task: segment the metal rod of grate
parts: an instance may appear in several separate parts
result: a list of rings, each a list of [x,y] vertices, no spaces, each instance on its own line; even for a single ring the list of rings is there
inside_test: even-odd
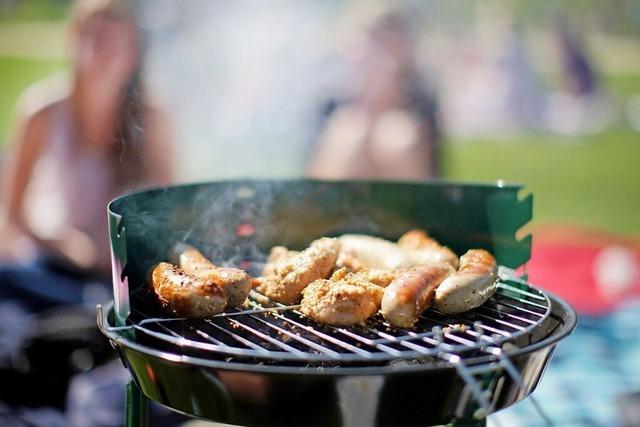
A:
[[[544,293],[513,277],[504,277],[499,281],[497,293],[484,305],[468,312],[452,316],[431,309],[424,313],[413,329],[399,329],[391,327],[379,314],[362,325],[349,328],[318,324],[298,311],[298,306],[286,306],[266,301],[264,296],[253,291],[248,301],[249,308],[220,314],[208,319],[160,318],[150,316],[146,308],[151,306],[147,293],[139,292],[131,294],[136,300],[127,326],[111,327],[112,331],[132,330],[178,347],[177,351],[192,349],[202,352],[209,351],[233,357],[247,357],[280,361],[291,360],[309,362],[375,362],[428,357],[440,358],[445,353],[464,357],[465,353],[481,351],[488,347],[496,348],[506,341],[528,335],[550,315],[550,301]]]

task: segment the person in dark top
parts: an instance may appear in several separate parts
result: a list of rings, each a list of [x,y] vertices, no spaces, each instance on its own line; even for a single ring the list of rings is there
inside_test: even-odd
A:
[[[586,96],[595,94],[598,88],[597,76],[595,71],[577,34],[571,30],[571,28],[566,21],[562,21],[558,26],[558,42],[562,64],[569,92],[577,96]]]
[[[413,43],[405,21],[397,14],[386,14],[377,19],[366,34],[365,39],[355,57],[354,79],[351,86],[355,89],[353,95],[342,100],[336,99],[328,102],[323,111],[326,119],[313,151],[307,172],[311,177],[337,179],[366,179],[421,180],[439,176],[438,152],[441,136],[436,102],[432,94],[428,92],[415,63]]]

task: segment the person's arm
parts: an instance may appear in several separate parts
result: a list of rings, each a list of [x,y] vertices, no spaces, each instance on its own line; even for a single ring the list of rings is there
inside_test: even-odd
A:
[[[45,125],[44,114],[29,109],[29,104],[23,101],[19,105],[13,136],[3,154],[2,165],[0,169],[0,259],[11,262],[16,260],[30,257],[34,248],[33,243],[35,243],[30,230],[23,216],[24,196],[35,164],[41,152]]]
[[[27,237],[38,246],[44,249],[50,254],[66,262],[85,268],[91,267],[95,260],[95,250],[89,237],[84,233],[69,226],[60,231],[60,235],[45,239],[34,232],[25,219],[24,214],[25,195],[33,174],[34,167],[43,153],[46,143],[46,138],[49,132],[51,112],[56,104],[50,104],[37,110],[30,107],[29,102],[23,102],[18,112],[15,135],[7,152],[2,171],[2,191],[0,197],[4,218],[0,227],[4,236],[11,236],[4,242],[10,247],[2,248],[1,252],[11,254],[12,250],[11,245],[21,236]]]
[[[30,236],[32,234],[24,219],[23,212],[25,193],[32,175],[34,167],[43,150],[47,124],[47,108],[30,113],[26,107],[19,110],[15,134],[6,153],[4,164],[2,169],[3,175],[1,180],[2,190],[0,197],[2,207],[4,211],[4,226],[13,227]]]

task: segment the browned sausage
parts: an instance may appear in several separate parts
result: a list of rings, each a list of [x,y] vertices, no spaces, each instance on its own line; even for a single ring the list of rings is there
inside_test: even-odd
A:
[[[409,231],[402,235],[397,244],[402,249],[409,254],[414,261],[418,263],[437,262],[443,261],[448,263],[454,268],[458,268],[458,257],[452,250],[447,247],[443,246],[436,240],[427,234],[424,230],[415,229]]]
[[[386,288],[382,299],[381,308],[382,313],[392,326],[404,328],[411,327],[422,313],[431,305],[434,289],[448,276],[455,271],[448,263],[440,262],[420,265],[399,276]]]
[[[226,300],[223,289],[215,282],[202,277],[197,277],[186,274],[182,269],[169,263],[161,262],[154,267],[151,273],[151,283],[154,291],[164,305],[177,315],[185,317],[201,318],[208,317],[223,311],[226,305]]]
[[[224,290],[227,301],[227,307],[235,307],[244,303],[251,289],[251,278],[245,271],[235,268],[231,268],[219,267],[212,263],[206,258],[195,248],[189,248],[181,253],[180,258],[180,266],[185,273],[211,281],[217,284]]]
[[[194,275],[204,271],[217,268],[217,266],[210,261],[200,252],[196,249],[192,247],[188,247],[188,248],[181,252],[179,260],[181,268],[188,274]]]
[[[415,265],[411,256],[404,251],[394,243],[384,239],[367,235],[351,234],[346,234],[339,237],[341,266],[352,267],[349,263],[343,261],[356,262],[358,265],[370,268],[387,268],[410,267]]]
[[[497,269],[497,262],[489,252],[479,249],[472,249],[460,258],[460,270],[442,282],[435,291],[434,305],[440,311],[453,314],[470,310],[482,304],[494,294],[496,289]]]

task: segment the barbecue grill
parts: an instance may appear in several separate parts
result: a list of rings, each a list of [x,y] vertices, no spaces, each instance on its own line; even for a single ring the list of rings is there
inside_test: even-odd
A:
[[[574,311],[560,299],[535,288],[513,271],[530,257],[530,236],[518,240],[515,233],[531,219],[532,197],[518,198],[519,186],[503,184],[483,185],[441,183],[333,182],[310,180],[263,181],[247,180],[188,185],[150,190],[122,196],[109,204],[109,215],[114,285],[114,302],[98,307],[98,326],[114,345],[133,379],[127,387],[127,426],[145,425],[148,398],[182,413],[208,420],[251,426],[301,425],[318,426],[367,426],[484,425],[487,415],[522,400],[534,390],[559,340],[571,332],[577,320]],[[316,237],[340,235],[347,232],[364,233],[394,239],[410,228],[423,228],[459,254],[470,248],[485,248],[494,254],[500,265],[498,291],[485,305],[455,316],[429,309],[412,329],[395,329],[378,316],[359,326],[346,328],[319,324],[301,314],[296,306],[283,306],[252,290],[247,307],[234,309],[207,319],[183,319],[168,315],[159,305],[146,284],[148,271],[155,263],[173,258],[178,244],[194,245],[215,262],[240,267],[259,275],[269,249],[276,244],[301,249]],[[547,423],[551,424],[537,404],[532,400]]]

